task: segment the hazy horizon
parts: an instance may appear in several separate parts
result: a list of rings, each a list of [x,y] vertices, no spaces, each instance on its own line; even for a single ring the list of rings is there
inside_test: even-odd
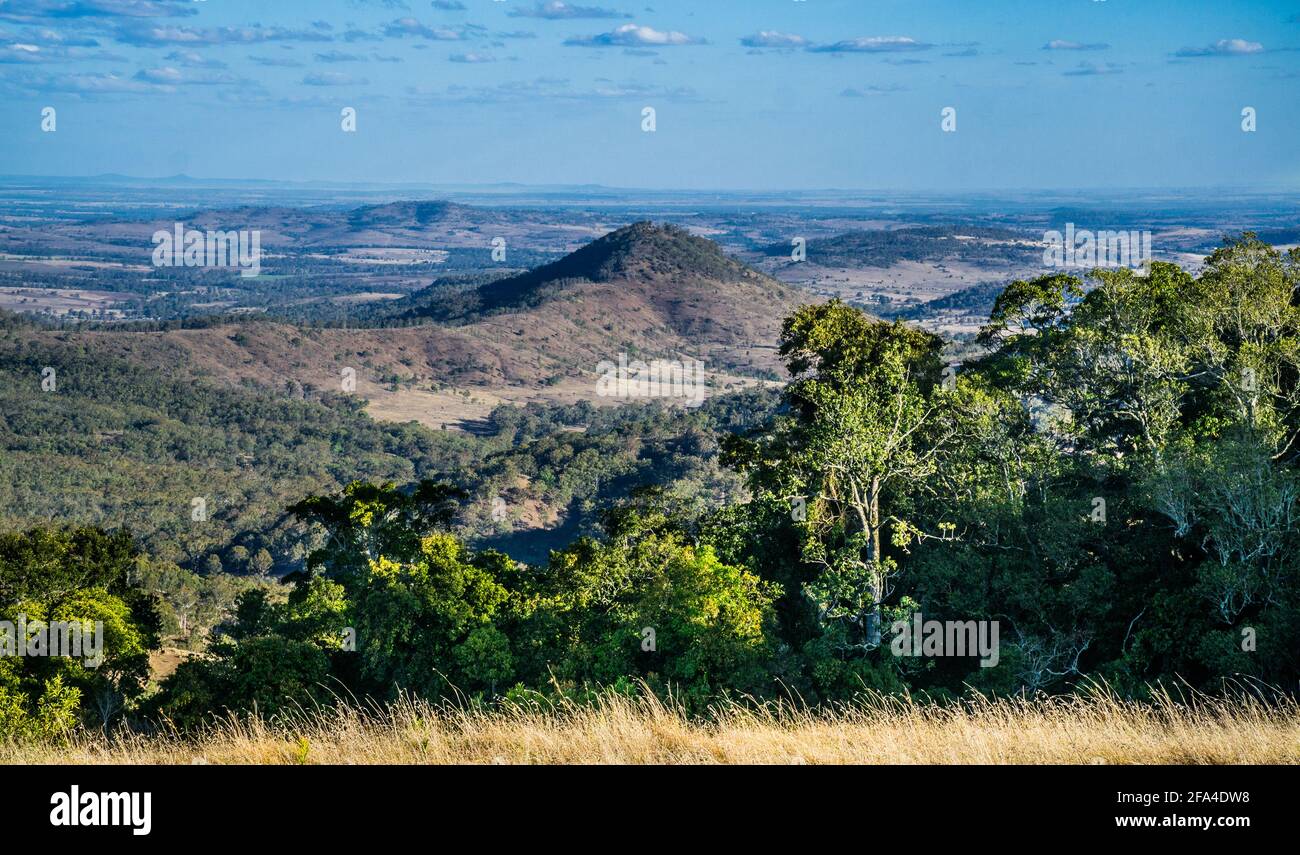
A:
[[[803,194],[835,194],[848,197],[856,194],[907,197],[995,197],[999,194],[1035,196],[1064,196],[1084,195],[1100,199],[1151,194],[1198,198],[1196,194],[1220,192],[1227,189],[1244,196],[1300,194],[1300,187],[1276,187],[1265,184],[1248,185],[1222,184],[1152,186],[1131,185],[1096,188],[1080,186],[994,187],[965,187],[951,192],[938,188],[798,186],[770,187],[674,187],[624,186],[587,182],[568,183],[508,181],[455,182],[413,181],[353,181],[321,179],[250,178],[228,175],[199,175],[180,173],[150,175],[110,172],[106,173],[64,175],[8,173],[0,174],[0,183],[29,182],[83,183],[87,188],[118,181],[134,187],[133,182],[171,182],[178,184],[268,185],[274,187],[314,187],[354,191],[490,189],[496,187],[514,187],[529,190],[551,190],[568,191],[590,189],[619,193],[690,194],[797,196]]]

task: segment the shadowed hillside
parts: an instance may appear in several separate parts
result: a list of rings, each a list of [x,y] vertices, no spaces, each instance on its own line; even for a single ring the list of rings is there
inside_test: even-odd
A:
[[[674,286],[705,280],[718,284],[764,284],[780,286],[724,255],[718,245],[673,226],[639,222],[608,234],[560,260],[528,272],[480,287],[474,294],[479,311],[486,312],[541,303],[567,284],[625,282],[631,287],[649,291],[649,287],[667,284]]]
[[[780,319],[803,300],[798,291],[725,255],[717,244],[674,226],[641,222],[616,230],[552,264],[435,300],[431,291],[412,295],[413,308],[396,303],[385,308],[404,320],[424,318],[458,326],[462,333],[486,332],[493,342],[503,328],[527,345],[546,355],[585,360],[590,365],[624,351],[659,355],[690,354],[714,362],[719,369],[766,372],[775,367],[774,355],[765,343],[775,340]]]

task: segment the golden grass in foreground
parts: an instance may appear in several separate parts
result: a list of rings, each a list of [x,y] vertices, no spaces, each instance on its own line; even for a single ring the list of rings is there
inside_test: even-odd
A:
[[[716,711],[709,722],[694,720],[650,697],[631,699],[611,696],[593,707],[477,711],[407,699],[385,706],[307,711],[273,720],[225,721],[197,737],[121,735],[110,739],[83,734],[62,746],[0,745],[0,762],[74,764],[295,764],[580,764],[851,763],[874,764],[1185,764],[1300,763],[1300,708],[1292,698],[1263,701],[1247,694],[1228,700],[1199,696],[1180,704],[1165,696],[1150,704],[1123,701],[1102,690],[1085,696],[999,700],[977,699],[958,706],[943,707],[910,699],[872,697],[829,711],[802,711],[776,704],[757,710],[734,704]]]

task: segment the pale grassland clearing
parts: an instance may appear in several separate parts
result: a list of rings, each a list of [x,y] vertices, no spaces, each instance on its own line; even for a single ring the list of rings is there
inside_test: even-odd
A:
[[[868,696],[823,712],[771,704],[762,706],[722,705],[699,719],[647,695],[633,698],[609,694],[593,705],[504,705],[488,709],[404,699],[393,703],[306,710],[273,719],[223,719],[194,736],[79,733],[62,743],[0,745],[0,762],[59,764],[786,764],[1300,764],[1300,711],[1293,700],[1246,695],[1227,700],[1199,696],[1185,703],[1161,694],[1153,703],[1127,702],[1100,691],[1081,696],[973,700],[945,707],[911,698]]]
[[[118,261],[79,258],[60,256],[23,255],[8,253],[0,253],[0,261],[60,268],[85,267],[100,269],[112,270],[146,272],[154,268],[148,263],[129,263]]]
[[[334,254],[313,253],[306,256],[313,259],[337,261],[347,263],[371,265],[402,265],[443,264],[449,256],[449,251],[420,248],[384,247],[382,248],[361,248],[351,249],[344,253]]]
[[[395,389],[358,378],[356,391],[368,401],[367,411],[372,418],[399,423],[414,421],[434,429],[478,432],[496,407],[503,405],[523,406],[532,403],[569,406],[585,401],[603,407],[634,403],[643,399],[633,398],[601,397],[597,390],[597,378],[594,373],[587,377],[567,377],[548,386],[514,386],[504,385],[435,389],[401,387]],[[705,371],[709,389],[706,396],[728,388],[733,391],[758,386],[776,386],[774,382]],[[670,406],[685,406],[684,400],[676,398],[655,398]]]
[[[97,311],[108,314],[121,314],[113,306],[121,300],[122,295],[107,292],[76,289],[60,289],[5,287],[0,289],[0,309],[12,311],[41,312],[61,315],[73,311]]]
[[[823,267],[809,263],[792,264],[773,271],[773,275],[784,281],[798,283],[816,294],[856,301],[883,296],[895,304],[912,300],[927,302],[983,282],[1030,278],[1045,271],[1031,267],[994,266],[955,261],[904,261],[886,268],[865,267],[857,268]]]

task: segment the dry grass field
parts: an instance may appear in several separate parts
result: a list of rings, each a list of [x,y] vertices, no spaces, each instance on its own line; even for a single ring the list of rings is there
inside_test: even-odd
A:
[[[56,745],[0,745],[0,762],[26,764],[1054,764],[1300,764],[1300,709],[1294,700],[1265,700],[1246,694],[1230,700],[1200,697],[1178,702],[1166,695],[1149,705],[1123,701],[1103,690],[1085,696],[999,700],[977,699],[955,706],[876,696],[827,712],[802,711],[776,704],[757,710],[737,705],[718,710],[707,721],[695,720],[652,698],[630,699],[611,695],[594,706],[479,711],[406,699],[387,706],[307,711],[276,720],[227,721],[196,737],[128,735],[108,739],[88,733]]]

